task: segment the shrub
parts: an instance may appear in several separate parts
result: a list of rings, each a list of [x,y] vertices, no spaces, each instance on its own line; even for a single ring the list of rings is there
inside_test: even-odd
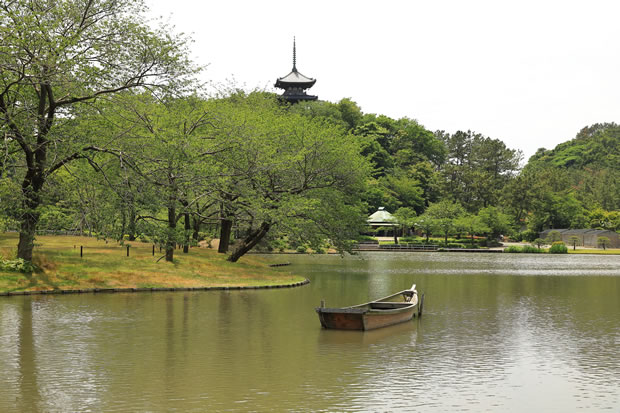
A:
[[[556,254],[564,254],[568,253],[568,249],[564,243],[565,242],[557,241],[555,242],[553,242],[553,243],[549,250],[549,253]]]
[[[535,239],[538,238],[538,232],[531,230],[527,230],[520,233],[521,239],[526,241],[529,242],[534,242]]]
[[[511,246],[504,249],[504,252],[509,253],[541,253],[545,251],[542,249],[527,245],[522,247],[516,246]]]
[[[463,249],[467,247],[464,244],[460,243],[448,243],[447,246],[447,248],[461,248]]]
[[[21,258],[18,258],[13,260],[4,260],[0,259],[0,270],[12,272],[31,273],[36,269],[32,263]]]
[[[301,253],[306,253],[307,249],[308,248],[304,245],[300,245],[296,247],[296,252]]]

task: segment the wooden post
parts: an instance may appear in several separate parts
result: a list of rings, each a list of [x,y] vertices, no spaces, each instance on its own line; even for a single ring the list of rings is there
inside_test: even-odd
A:
[[[129,248],[130,248],[128,244],[127,246],[127,257],[129,257]]]
[[[83,255],[83,246],[80,246],[80,257],[84,256]]]
[[[152,254],[154,257],[155,253],[155,245],[153,245],[152,248]]]
[[[423,293],[420,300],[419,304],[418,313],[418,317],[420,317],[422,316],[424,301],[424,293]]]

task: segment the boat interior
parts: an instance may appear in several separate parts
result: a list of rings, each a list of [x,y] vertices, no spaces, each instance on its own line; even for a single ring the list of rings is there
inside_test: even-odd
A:
[[[372,302],[374,303],[369,303],[368,305],[370,309],[379,309],[379,310],[383,309],[385,310],[402,308],[412,306],[412,303],[408,302]]]

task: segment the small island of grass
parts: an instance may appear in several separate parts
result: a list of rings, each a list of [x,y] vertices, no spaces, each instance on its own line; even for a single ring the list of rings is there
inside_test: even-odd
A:
[[[114,289],[123,290],[153,288],[178,288],[182,289],[220,287],[260,287],[294,285],[305,282],[305,278],[271,268],[260,257],[250,256],[242,262],[231,263],[226,260],[226,256],[208,248],[192,248],[189,254],[177,254],[173,263],[158,260],[162,255],[157,247],[153,256],[153,244],[132,242],[121,245],[113,241],[104,241],[89,237],[63,236],[38,236],[33,261],[36,268],[33,272],[24,272],[0,270],[0,292],[14,292],[92,290]],[[13,258],[17,234],[0,234],[0,255],[5,260]],[[127,245],[129,245],[129,257],[127,257]],[[84,248],[80,258],[80,247]]]

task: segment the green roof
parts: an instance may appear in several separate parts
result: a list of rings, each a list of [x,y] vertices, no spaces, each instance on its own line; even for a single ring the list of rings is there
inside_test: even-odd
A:
[[[368,223],[372,225],[383,224],[388,225],[386,226],[393,225],[397,225],[396,220],[392,214],[386,211],[384,207],[380,207],[375,213],[371,214],[367,220]]]

